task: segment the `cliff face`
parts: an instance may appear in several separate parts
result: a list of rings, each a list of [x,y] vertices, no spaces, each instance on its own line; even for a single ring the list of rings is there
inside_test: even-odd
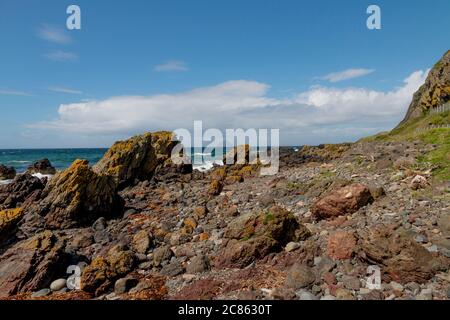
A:
[[[434,66],[430,72],[424,84],[414,95],[413,100],[409,108],[405,118],[399,125],[400,126],[412,120],[421,116],[425,112],[429,110],[440,106],[450,101],[450,49]]]

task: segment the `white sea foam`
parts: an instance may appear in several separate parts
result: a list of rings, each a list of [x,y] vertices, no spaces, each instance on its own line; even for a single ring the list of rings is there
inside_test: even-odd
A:
[[[224,165],[223,161],[217,160],[215,161],[207,161],[199,165],[194,164],[193,167],[194,170],[197,170],[201,172],[205,172],[210,170],[215,166],[213,165],[222,166]]]
[[[50,179],[54,176],[49,174],[34,173],[36,174],[32,174],[32,176],[36,177],[42,180],[43,179],[45,178]]]
[[[0,180],[0,185],[5,185],[9,184],[14,180]]]

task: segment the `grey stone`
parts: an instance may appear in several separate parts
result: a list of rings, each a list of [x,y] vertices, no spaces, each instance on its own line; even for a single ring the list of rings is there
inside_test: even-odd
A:
[[[207,257],[203,255],[198,255],[190,260],[190,262],[187,266],[185,271],[189,274],[193,274],[202,273],[208,270],[210,270],[210,263],[208,257]]]
[[[320,300],[336,300],[336,298],[334,296],[330,295],[326,295],[322,297],[321,296]]]
[[[96,231],[101,231],[105,229],[106,227],[106,221],[104,217],[100,217],[100,218],[96,220],[92,226],[92,228]]]
[[[174,277],[180,274],[184,273],[184,269],[180,262],[177,260],[163,267],[160,272],[163,275],[171,277]]]
[[[300,243],[295,242],[291,242],[286,245],[285,250],[286,252],[290,252],[295,250],[301,247]]]
[[[127,292],[138,284],[138,281],[135,279],[131,277],[125,277],[127,278],[122,278],[117,280],[115,283],[114,289],[114,293],[118,295],[123,294]]]
[[[290,288],[297,289],[306,288],[310,286],[316,281],[315,274],[311,268],[303,264],[295,263],[289,271],[285,281],[285,285]]]
[[[346,288],[350,290],[359,290],[361,287],[361,282],[358,278],[350,276],[343,276],[342,280],[345,288]]]
[[[310,292],[306,290],[300,290],[294,293],[296,294],[296,295],[299,299],[300,300],[318,300],[318,299],[315,295]]]
[[[164,246],[162,247],[156,248],[153,252],[153,258],[154,264],[155,266],[159,266],[163,264],[163,262],[167,262],[173,255],[173,253],[169,246]]]
[[[33,293],[31,296],[31,298],[38,298],[48,296],[51,292],[51,290],[47,288],[45,289],[43,289]]]
[[[53,281],[50,286],[50,289],[53,291],[58,291],[66,287],[66,279],[60,279]]]

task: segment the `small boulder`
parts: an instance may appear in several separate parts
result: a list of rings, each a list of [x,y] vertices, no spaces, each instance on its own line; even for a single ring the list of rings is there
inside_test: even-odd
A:
[[[352,214],[373,201],[373,198],[368,187],[361,184],[354,184],[336,190],[315,202],[311,208],[311,212],[317,219],[326,219],[348,214]]]
[[[12,167],[8,167],[0,164],[0,180],[9,180],[14,179],[14,178],[16,175],[16,170]]]
[[[29,166],[27,170],[27,173],[34,174],[41,173],[39,174],[48,175],[53,175],[56,173],[56,169],[52,166],[51,162],[47,159],[42,159]]]
[[[445,263],[441,260],[432,255],[429,251],[415,241],[407,231],[403,229],[396,229],[392,226],[380,224],[368,229],[360,230],[358,246],[360,247],[360,258],[370,263],[379,265],[384,273],[387,280],[395,281],[401,284],[406,284],[410,282],[423,283],[432,278],[436,272],[445,267]]]
[[[296,290],[310,287],[314,283],[316,279],[314,271],[309,267],[303,264],[295,263],[288,272],[285,282],[285,286]]]
[[[134,251],[140,254],[143,254],[148,253],[147,252],[150,247],[152,243],[149,233],[147,230],[142,230],[133,236],[132,243],[132,247]]]
[[[193,274],[202,273],[209,270],[210,268],[210,263],[208,257],[203,255],[198,255],[191,259],[189,263],[186,268],[186,272],[189,274]]]
[[[355,237],[352,233],[344,231],[338,231],[332,234],[331,234],[328,240],[327,251],[328,256],[335,260],[341,260],[350,259],[354,253],[357,242]]]
[[[422,189],[426,188],[429,184],[426,178],[420,175],[416,175],[411,181],[410,185],[411,189],[416,190]]]

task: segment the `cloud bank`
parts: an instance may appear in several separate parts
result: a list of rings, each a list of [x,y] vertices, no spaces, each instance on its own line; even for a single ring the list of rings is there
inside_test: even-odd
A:
[[[277,99],[268,96],[270,85],[254,81],[242,80],[229,81],[213,86],[200,88],[181,93],[146,96],[120,96],[97,101],[91,101],[61,105],[58,110],[58,119],[32,124],[28,128],[43,130],[55,130],[60,134],[68,134],[125,136],[145,131],[164,130],[173,130],[179,128],[191,129],[194,120],[202,120],[205,128],[209,127],[220,128],[279,128],[283,144],[296,144],[334,142],[361,137],[365,135],[392,128],[404,115],[415,91],[423,84],[427,75],[428,71],[416,71],[405,79],[402,86],[386,92],[360,88],[351,88],[315,87],[297,94],[293,98]]]

